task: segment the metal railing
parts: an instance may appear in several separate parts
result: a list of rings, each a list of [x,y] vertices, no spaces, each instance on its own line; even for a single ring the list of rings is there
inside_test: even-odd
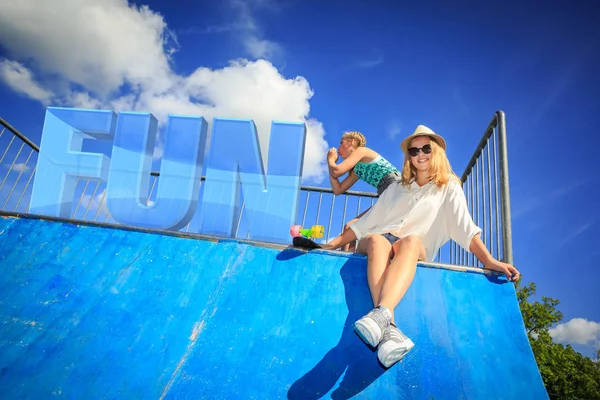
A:
[[[483,228],[482,239],[494,257],[512,264],[512,246],[505,117],[503,111],[498,111],[488,126],[461,178],[471,213],[476,224]],[[37,162],[39,147],[0,117],[0,211],[28,212],[31,193],[31,184]],[[346,223],[376,203],[378,197],[376,193],[356,191],[349,191],[341,195],[334,195],[332,189],[309,186],[302,186],[296,222],[304,226],[319,224],[325,227],[324,241],[328,241],[342,232]],[[79,179],[76,181],[75,198],[71,219],[97,222],[118,223],[110,215],[105,203],[106,183]],[[456,265],[479,266],[478,260],[451,240],[440,249],[436,257],[436,262]],[[236,238],[252,239],[250,230],[241,224],[244,208],[244,202],[235,231]],[[156,187],[160,177],[159,172],[152,172],[148,202],[156,200]],[[200,216],[195,216],[180,232],[198,232],[200,227]],[[205,185],[201,185],[201,195]],[[4,175],[2,169],[8,169]]]
[[[495,258],[513,264],[512,237],[507,147],[506,134],[506,119],[503,111],[497,111],[490,122],[463,173],[461,179],[471,214],[475,223],[482,229],[481,238]],[[473,266],[482,266],[474,255],[457,246],[456,242],[452,241],[441,249],[438,255],[438,259],[442,259],[446,256],[450,264]]]
[[[311,194],[318,195],[318,199],[314,222],[309,222],[308,225],[316,224],[325,226],[325,234],[324,238],[326,242],[343,232],[345,225],[351,220],[374,205],[378,197],[377,193],[356,191],[349,191],[340,195],[334,195],[332,189],[309,186],[302,186],[301,204],[304,206],[298,209],[303,210],[302,217],[297,219],[297,223],[306,226],[308,221],[313,219],[307,218]],[[323,203],[330,206],[328,212],[322,212]],[[324,222],[320,215],[328,215]],[[339,226],[339,230],[335,229]]]
[[[35,172],[39,150],[38,146],[5,121],[0,118],[0,150],[1,154],[0,159],[0,210],[5,211],[19,211],[28,212],[29,204],[28,198],[23,202]],[[13,181],[9,191],[5,190],[10,179]],[[19,149],[15,151],[11,151],[12,146],[16,144]],[[6,173],[2,175],[2,169],[7,169]],[[9,142],[6,146],[1,145],[4,142]]]

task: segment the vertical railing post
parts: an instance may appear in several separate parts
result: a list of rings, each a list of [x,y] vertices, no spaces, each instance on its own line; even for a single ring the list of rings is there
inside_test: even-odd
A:
[[[509,174],[508,171],[508,158],[506,132],[506,123],[504,111],[497,111],[496,116],[498,121],[497,125],[497,129],[499,149],[500,188],[502,220],[503,255],[502,261],[513,265],[512,232],[510,204]]]

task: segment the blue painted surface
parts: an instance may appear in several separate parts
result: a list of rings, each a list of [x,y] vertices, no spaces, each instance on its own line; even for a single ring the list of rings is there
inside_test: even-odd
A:
[[[377,363],[376,354],[366,347],[352,331],[352,323],[371,308],[366,283],[364,257],[272,249],[231,241],[217,242],[26,219],[0,217],[0,392],[5,399],[80,398],[198,399],[203,398],[272,399],[360,398],[373,399],[538,399],[547,397],[524,332],[513,285],[484,275],[420,267],[406,297],[396,311],[397,323],[417,344],[405,360],[386,371]]]

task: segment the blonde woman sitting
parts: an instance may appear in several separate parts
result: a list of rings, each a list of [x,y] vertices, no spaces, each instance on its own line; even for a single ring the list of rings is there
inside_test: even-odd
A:
[[[401,145],[405,158],[400,182],[391,184],[380,197],[378,202],[346,231],[322,248],[334,249],[358,239],[357,252],[368,255],[367,278],[374,308],[355,323],[355,329],[362,340],[373,347],[378,347],[378,359],[387,368],[402,359],[415,345],[394,323],[394,310],[413,281],[418,261],[432,261],[439,248],[451,239],[468,251],[473,253],[485,268],[503,273],[509,281],[517,281],[521,273],[513,266],[496,260],[487,250],[480,237],[481,229],[475,225],[467,207],[467,202],[458,177],[453,173],[446,155],[446,141],[426,126],[419,125],[413,133],[402,141]]]

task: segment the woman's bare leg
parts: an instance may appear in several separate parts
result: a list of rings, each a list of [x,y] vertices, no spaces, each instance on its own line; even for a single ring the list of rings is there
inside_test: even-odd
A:
[[[356,244],[356,240],[351,242],[343,245],[341,248],[342,251],[349,251],[354,252]],[[356,217],[345,224],[343,233],[350,229],[350,226],[354,223],[359,220],[360,216]]]
[[[353,219],[346,223],[344,227],[344,231],[349,230],[351,225],[357,221],[365,214],[369,211],[370,207],[368,208]],[[345,251],[354,252],[356,247],[356,241],[353,241],[349,243],[342,246],[342,250]]]
[[[356,252],[367,255],[367,280],[374,307],[378,305],[379,300],[386,270],[390,264],[390,257],[392,253],[392,246],[386,238],[378,234],[374,234],[360,240]],[[392,315],[392,323],[393,321],[393,313]]]
[[[417,263],[419,259],[425,259],[425,250],[420,240],[415,236],[409,236],[397,241],[392,246],[379,241],[378,235],[373,235],[373,238],[363,244],[359,243],[359,249],[367,252],[369,261],[368,268],[369,285],[373,298],[374,308],[354,324],[356,331],[363,341],[373,347],[378,347],[378,359],[387,368],[400,360],[414,347],[414,343],[395,326],[394,317],[394,310],[410,286],[414,278]],[[392,250],[393,259],[389,262],[390,246]],[[386,237],[380,236],[383,240],[387,241]],[[384,269],[383,264],[387,264]]]
[[[383,284],[378,301],[378,305],[390,311],[393,318],[395,308],[403,297],[413,281],[418,260],[424,260],[426,256],[424,247],[417,236],[408,236],[394,243],[392,249],[394,256],[383,277]],[[399,361],[415,346],[412,340],[401,331],[393,321],[384,330],[378,345],[377,355],[380,362],[387,368]],[[366,337],[377,336],[376,333]]]
[[[389,309],[394,316],[394,311],[393,311],[403,297],[413,281],[418,261],[426,258],[425,250],[419,238],[415,236],[408,236],[394,243],[392,247],[394,255],[392,260],[389,266],[386,270],[377,305],[382,305]]]

